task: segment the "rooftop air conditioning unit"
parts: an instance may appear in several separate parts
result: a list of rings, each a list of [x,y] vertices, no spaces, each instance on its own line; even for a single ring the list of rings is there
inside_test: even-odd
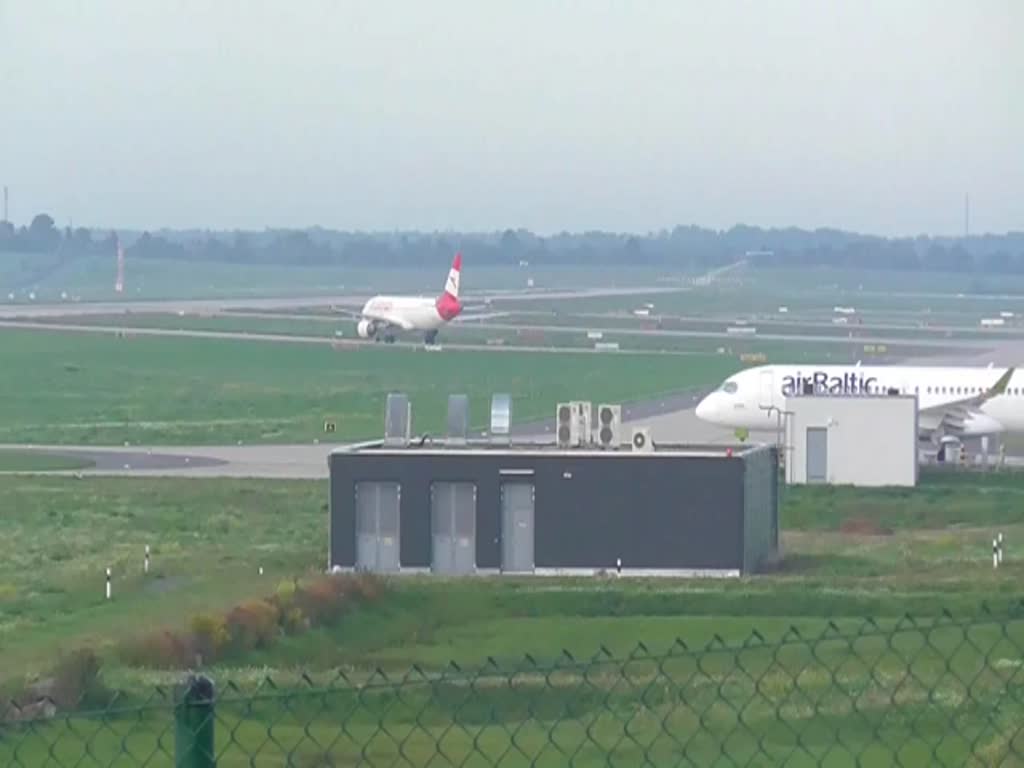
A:
[[[579,444],[579,436],[578,432],[579,424],[575,414],[574,404],[569,402],[558,403],[556,410],[556,443],[559,448],[568,448]]]
[[[619,449],[621,443],[621,405],[615,404],[599,404],[597,410],[597,419],[595,441],[601,448]]]
[[[579,424],[578,429],[579,440],[578,444],[582,446],[592,442],[592,417],[593,409],[591,401],[575,401],[574,406],[577,420]]]
[[[578,447],[588,442],[590,434],[591,403],[580,401],[558,403],[556,411],[556,442],[559,448]]]
[[[651,436],[650,429],[646,427],[632,429],[631,442],[632,450],[636,452],[654,452],[654,445]]]

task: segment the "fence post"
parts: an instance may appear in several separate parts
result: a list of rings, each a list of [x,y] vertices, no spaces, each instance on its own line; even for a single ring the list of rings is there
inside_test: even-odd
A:
[[[216,764],[214,752],[214,724],[215,718],[213,682],[206,677],[191,675],[178,689],[175,704],[175,751],[174,764],[175,768],[213,768]]]

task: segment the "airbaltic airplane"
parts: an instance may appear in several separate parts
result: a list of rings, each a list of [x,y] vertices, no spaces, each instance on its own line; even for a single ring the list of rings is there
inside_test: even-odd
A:
[[[717,425],[754,431],[778,430],[781,412],[788,396],[819,391],[835,394],[913,394],[918,397],[919,427],[924,437],[937,441],[943,437],[972,437],[1024,431],[1024,374],[1014,375],[1014,368],[899,366],[862,366],[858,364],[842,366],[767,365],[744,370],[732,376],[699,403],[695,412],[700,419]]]
[[[358,314],[336,308],[335,311],[357,319],[357,334],[363,339],[374,338],[390,343],[395,340],[394,331],[423,331],[426,344],[434,344],[439,328],[460,315],[464,308],[459,298],[460,278],[462,260],[461,253],[456,253],[449,272],[443,293],[436,298],[409,296],[396,296],[380,295],[370,298]]]

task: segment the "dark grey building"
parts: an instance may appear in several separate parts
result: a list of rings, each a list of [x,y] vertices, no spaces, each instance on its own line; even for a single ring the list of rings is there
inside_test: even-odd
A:
[[[448,575],[493,573],[586,574],[621,569],[623,574],[732,576],[755,572],[776,555],[778,544],[778,457],[774,446],[658,446],[655,451],[558,449],[552,444],[367,445],[337,450],[330,455],[330,529],[329,566],[333,569],[364,569],[388,573],[430,572]]]

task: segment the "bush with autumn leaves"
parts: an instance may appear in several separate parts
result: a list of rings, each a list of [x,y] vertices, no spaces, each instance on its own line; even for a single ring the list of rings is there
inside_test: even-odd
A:
[[[378,600],[385,591],[384,581],[370,574],[332,574],[304,583],[289,581],[281,583],[273,595],[240,603],[223,615],[204,614],[193,617],[185,630],[178,632],[164,630],[124,643],[119,654],[124,662],[137,666],[160,668],[189,668],[240,658],[247,653],[267,647],[281,637],[300,634],[311,629],[334,625],[354,607]]]

